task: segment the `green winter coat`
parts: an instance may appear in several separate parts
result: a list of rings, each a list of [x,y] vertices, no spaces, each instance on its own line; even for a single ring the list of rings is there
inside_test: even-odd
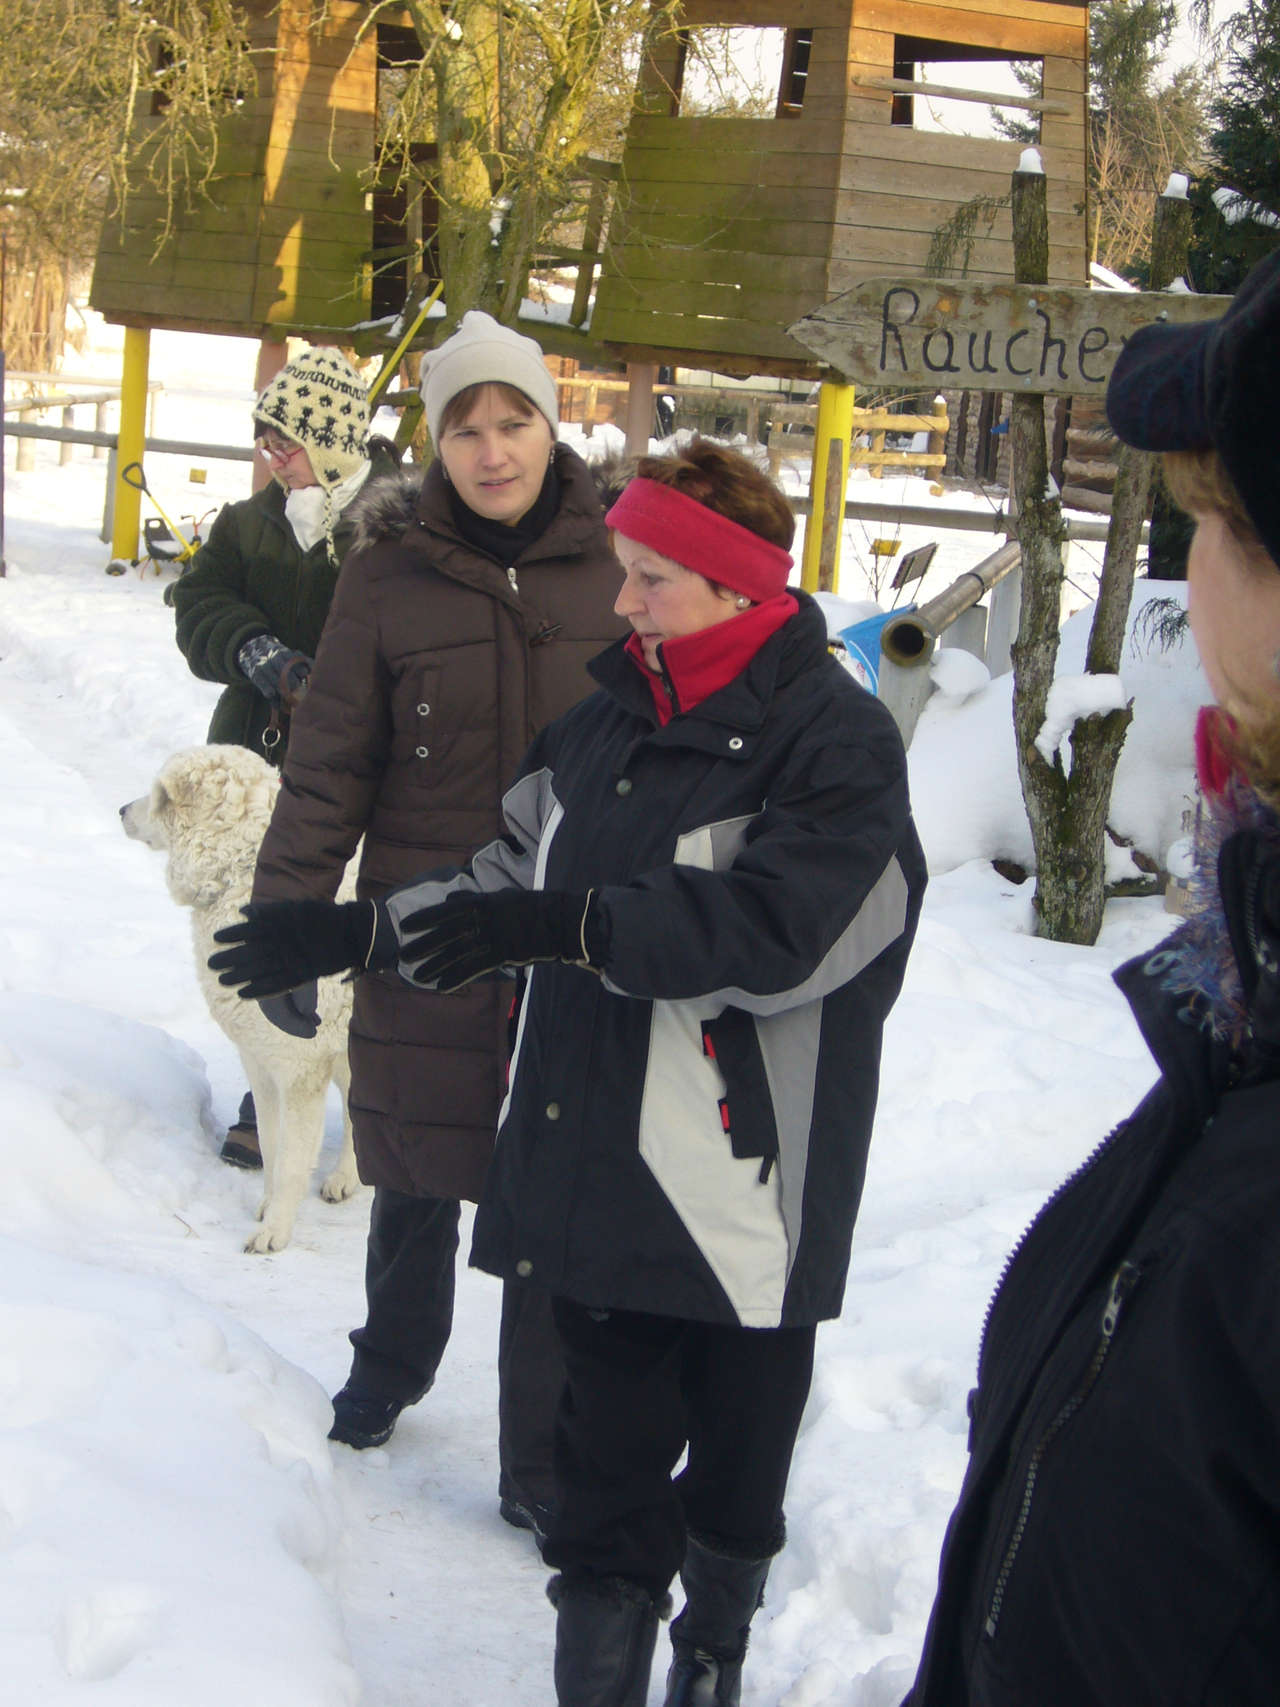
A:
[[[285,490],[274,481],[249,499],[224,506],[206,541],[172,589],[177,643],[196,678],[227,684],[215,707],[207,738],[211,743],[239,744],[282,764],[288,733],[287,717],[281,727],[282,741],[264,744],[273,707],[242,674],[237,661],[239,650],[252,638],[269,632],[289,647],[314,657],[328,613],[341,561],[352,542],[352,525],[344,513],[334,530],[338,564],[330,561],[324,540],[304,554],[285,516]],[[371,480],[394,471],[399,463],[393,447],[384,439],[371,440]]]

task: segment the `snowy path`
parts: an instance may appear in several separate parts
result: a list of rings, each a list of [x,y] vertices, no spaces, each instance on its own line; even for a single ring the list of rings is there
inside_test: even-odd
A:
[[[164,892],[161,859],[123,836],[115,817],[121,804],[144,790],[167,752],[203,738],[210,691],[191,680],[176,649],[156,581],[108,580],[89,566],[101,550],[79,536],[71,569],[65,529],[25,528],[10,515],[10,578],[0,584],[0,733],[6,805],[2,855],[8,874],[0,920],[10,951],[3,989],[80,1003],[159,1029],[193,1049],[199,1126],[186,1134],[168,1229],[108,1258],[183,1287],[243,1324],[314,1381],[312,1448],[331,1455],[343,1529],[334,1590],[364,1701],[386,1707],[455,1702],[487,1707],[549,1701],[553,1617],[541,1593],[545,1574],[529,1537],[504,1525],[497,1515],[495,1418],[498,1287],[491,1279],[461,1268],[455,1334],[435,1389],[402,1423],[389,1447],[361,1455],[323,1443],[327,1395],[342,1383],[348,1364],[347,1330],[361,1319],[363,1253],[369,1195],[336,1207],[308,1198],[292,1246],[276,1258],[248,1257],[240,1249],[257,1201],[258,1182],[217,1162],[216,1143],[243,1090],[234,1051],[208,1018],[195,986],[185,917]],[[55,530],[68,581],[24,579],[23,565]],[[212,1561],[208,1610],[235,1601],[235,1558]],[[331,1106],[327,1150],[336,1150],[337,1112]]]
[[[186,673],[157,580],[102,575],[100,464],[59,469],[50,455],[8,484],[8,577],[0,587],[0,1095],[0,1313],[0,1631],[12,1699],[73,1707],[91,1680],[104,1707],[210,1707],[243,1697],[302,1707],[551,1707],[552,1620],[533,1543],[497,1518],[495,1416],[498,1284],[461,1268],[455,1334],[435,1389],[383,1450],[359,1455],[327,1445],[328,1399],[347,1371],[346,1331],[360,1319],[367,1194],[344,1206],[306,1200],[291,1247],[272,1259],[242,1253],[258,1185],[217,1162],[217,1143],[243,1088],[233,1051],[207,1017],[195,984],[185,918],[164,892],[160,858],[122,836],[116,814],[175,748],[203,739],[213,692]],[[1169,922],[1153,902],[1114,906],[1097,950],[1064,949],[1026,936],[1028,898],[975,858],[934,880],[904,996],[887,1032],[880,1113],[843,1319],[820,1330],[818,1368],[788,1496],[790,1543],[774,1570],[744,1683],[744,1707],[894,1707],[909,1681],[930,1601],[939,1540],[963,1466],[965,1401],[982,1314],[1007,1251],[1040,1201],[1150,1082],[1150,1064],[1108,977],[1115,962],[1161,935]],[[994,758],[939,718],[912,771],[924,818],[958,837],[974,800],[994,800]],[[942,582],[971,556],[971,540],[942,540]],[[227,438],[236,428],[185,422],[194,437]],[[1151,805],[1169,806],[1168,778],[1152,773]],[[154,482],[169,495],[179,474],[162,468]],[[661,1701],[662,1646],[649,1704]]]

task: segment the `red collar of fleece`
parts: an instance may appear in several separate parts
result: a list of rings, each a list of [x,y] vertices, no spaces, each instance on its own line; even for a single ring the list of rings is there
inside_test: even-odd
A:
[[[658,650],[662,674],[651,671],[644,659],[638,634],[631,634],[624,649],[644,675],[651,688],[660,724],[665,725],[675,714],[689,711],[738,676],[769,638],[800,608],[793,595],[783,592],[723,622],[687,635],[664,641]]]

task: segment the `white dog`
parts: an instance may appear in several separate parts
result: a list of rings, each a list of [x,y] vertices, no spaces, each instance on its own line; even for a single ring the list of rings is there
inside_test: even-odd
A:
[[[125,833],[168,855],[166,881],[174,900],[190,909],[197,975],[211,1014],[237,1048],[254,1097],[264,1166],[265,1193],[257,1214],[262,1226],[244,1247],[251,1252],[275,1252],[286,1247],[322,1143],[327,1089],[331,1080],[339,1085],[343,1100],[343,1144],[337,1166],[322,1185],[321,1194],[328,1201],[346,1200],[358,1187],[347,1101],[349,1085],[347,1034],[351,1005],[351,984],[331,978],[319,982],[319,1034],[309,1041],[286,1034],[271,1024],[254,1001],[247,1001],[219,983],[207,967],[215,930],[241,920],[240,907],[249,899],[259,845],[270,818],[279,783],[277,772],[247,748],[221,744],[191,748],[172,755],[162,768],[147,795],[120,808]]]

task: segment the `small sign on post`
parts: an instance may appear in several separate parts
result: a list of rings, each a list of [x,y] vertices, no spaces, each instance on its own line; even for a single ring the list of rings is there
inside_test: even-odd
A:
[[[926,387],[1060,395],[1102,395],[1119,350],[1134,330],[1158,320],[1183,325],[1221,316],[1231,298],[1182,292],[1110,292],[1082,288],[917,278],[873,278],[816,309],[787,328],[790,336],[858,384],[909,389]]]

